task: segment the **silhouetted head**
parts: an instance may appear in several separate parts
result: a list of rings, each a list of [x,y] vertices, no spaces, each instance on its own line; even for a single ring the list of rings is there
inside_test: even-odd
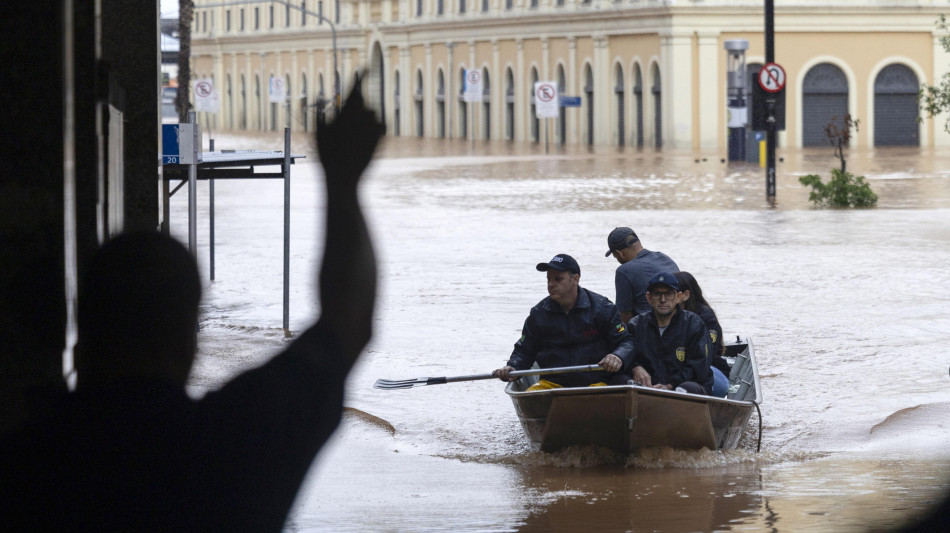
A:
[[[99,249],[86,266],[80,278],[78,302],[78,341],[76,349],[76,367],[79,386],[129,377],[150,377],[169,380],[184,386],[193,361],[196,347],[197,319],[201,288],[197,265],[189,251],[176,240],[156,232],[135,232],[116,237]]]

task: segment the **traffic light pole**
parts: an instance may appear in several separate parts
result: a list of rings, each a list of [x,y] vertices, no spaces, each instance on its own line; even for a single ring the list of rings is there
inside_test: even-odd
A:
[[[769,204],[774,207],[776,199],[776,148],[777,140],[776,103],[777,93],[769,93],[766,99],[767,116],[766,145],[766,198]],[[766,64],[775,63],[774,36],[774,0],[765,0],[765,46]]]

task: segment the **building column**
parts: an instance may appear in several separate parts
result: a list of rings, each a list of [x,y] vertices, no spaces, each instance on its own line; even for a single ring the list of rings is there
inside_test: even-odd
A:
[[[451,42],[445,43],[445,47],[448,48],[449,62],[445,75],[445,101],[443,102],[445,106],[446,135],[450,140],[455,132],[455,101],[454,97],[455,93],[455,43]]]
[[[423,92],[423,129],[424,137],[429,137],[433,135],[432,129],[433,125],[432,114],[432,110],[435,100],[435,87],[433,87],[432,64],[432,47],[431,43],[425,43],[425,67],[423,75],[423,81],[424,85]]]
[[[493,126],[493,138],[498,139],[504,139],[504,130],[506,126],[504,123],[504,110],[506,106],[505,97],[505,77],[500,65],[500,46],[497,39],[492,39],[492,69],[494,80],[491,92],[492,113],[491,122]]]
[[[613,87],[607,47],[608,41],[604,34],[596,34],[593,39],[594,49],[593,63],[594,95],[595,102],[594,109],[594,144],[610,144],[611,137],[610,132],[610,103],[613,96]]]
[[[692,148],[693,114],[692,92],[693,90],[691,34],[661,34],[661,53],[662,115],[663,148]]]
[[[521,114],[522,120],[516,120],[515,140],[520,141],[525,141],[527,137],[526,133],[528,124],[531,119],[530,114],[530,101],[528,96],[531,91],[533,91],[533,87],[527,87],[531,82],[527,79],[524,67],[524,42],[522,38],[517,38],[516,43],[517,47],[516,64],[515,104],[516,114]]]
[[[568,66],[566,84],[566,89],[570,95],[575,96],[579,95],[580,91],[578,86],[577,65],[577,44],[575,36],[568,36]],[[572,110],[565,113],[567,139],[566,143],[577,144],[578,140],[577,123],[578,125],[576,108],[571,108]]]
[[[944,49],[940,40],[942,35],[934,32],[933,37],[933,74],[934,78],[929,84],[937,84],[942,81],[950,70],[950,55]],[[932,125],[933,135],[933,146],[938,147],[943,147],[950,146],[950,133],[946,132],[947,126],[946,118],[942,114],[930,121]],[[924,139],[921,137],[921,146],[924,146]],[[922,131],[922,137],[927,134]]]
[[[725,77],[723,72],[718,72],[719,54],[724,53],[718,43],[718,34],[712,33],[703,33],[698,35],[698,77],[696,91],[698,95],[698,109],[694,116],[698,120],[699,140],[699,149],[705,151],[714,151],[719,149],[720,137],[724,129],[720,122],[721,112],[726,103],[721,93],[721,82]]]
[[[399,134],[404,136],[411,137],[413,133],[411,129],[412,121],[412,66],[409,62],[411,49],[407,46],[399,46]]]

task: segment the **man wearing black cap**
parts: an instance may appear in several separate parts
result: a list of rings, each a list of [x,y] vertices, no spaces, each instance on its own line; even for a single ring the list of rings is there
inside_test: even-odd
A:
[[[628,227],[617,227],[608,235],[608,250],[604,257],[613,255],[621,265],[617,268],[615,273],[616,303],[622,319],[625,323],[630,321],[635,315],[650,311],[651,307],[645,296],[647,283],[653,275],[661,271],[676,272],[680,270],[674,261],[663,253],[645,249],[634,231]]]
[[[561,387],[571,387],[612,384],[625,384],[629,378],[629,371],[633,358],[632,341],[616,308],[607,298],[579,286],[580,269],[575,259],[566,254],[558,254],[548,262],[536,265],[538,271],[546,272],[549,296],[532,308],[524,324],[522,335],[515,345],[507,366],[494,371],[492,375],[509,382],[511,371],[528,369],[536,362],[543,368],[597,364],[607,371],[602,371],[551,375],[528,390]]]
[[[629,330],[634,340],[635,358],[632,374],[635,381],[645,386],[668,390],[681,390],[691,393],[708,395],[712,391],[713,379],[708,357],[710,352],[709,337],[703,321],[697,314],[678,308],[680,292],[676,277],[670,272],[662,272],[653,276],[648,283],[647,298],[653,310],[634,317],[629,323]]]

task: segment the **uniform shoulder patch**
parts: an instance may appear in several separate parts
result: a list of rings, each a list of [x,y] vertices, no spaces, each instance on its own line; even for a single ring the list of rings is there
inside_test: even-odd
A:
[[[678,347],[675,353],[676,357],[679,362],[684,362],[686,357],[686,352],[685,347]]]
[[[626,328],[625,327],[623,323],[621,322],[622,323],[618,323],[615,327],[617,332],[620,333],[624,332]]]
[[[714,330],[710,330],[709,333],[710,337],[712,342],[715,343],[717,342],[717,332]]]

